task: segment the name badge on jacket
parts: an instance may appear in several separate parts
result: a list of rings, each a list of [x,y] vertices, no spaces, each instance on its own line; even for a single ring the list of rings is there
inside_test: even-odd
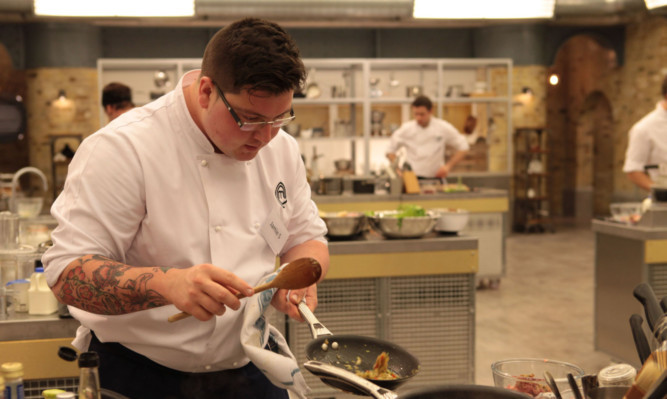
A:
[[[288,233],[280,215],[281,209],[279,208],[274,208],[260,230],[262,236],[275,254],[278,255],[281,251],[288,238]]]

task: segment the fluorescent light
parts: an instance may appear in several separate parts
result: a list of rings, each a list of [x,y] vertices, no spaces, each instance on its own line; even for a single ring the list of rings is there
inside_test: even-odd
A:
[[[194,0],[81,0],[34,0],[34,15],[51,16],[96,17],[163,17],[194,16],[195,10]]]
[[[645,0],[645,3],[648,10],[653,9],[665,6],[667,6],[667,0]]]
[[[463,0],[414,0],[413,18],[466,19],[512,19],[535,18],[552,18],[554,9],[555,0]]]

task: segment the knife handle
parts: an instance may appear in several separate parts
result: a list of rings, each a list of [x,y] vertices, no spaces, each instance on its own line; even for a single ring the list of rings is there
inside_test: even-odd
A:
[[[662,317],[664,317],[664,313],[658,300],[652,288],[646,283],[641,283],[634,289],[633,293],[636,299],[640,301],[644,307],[646,315],[646,319],[651,331],[655,333],[655,327],[659,326]]]

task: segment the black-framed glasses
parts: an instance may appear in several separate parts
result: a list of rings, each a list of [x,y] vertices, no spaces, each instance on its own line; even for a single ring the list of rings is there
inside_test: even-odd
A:
[[[242,131],[255,131],[261,128],[266,125],[271,125],[272,128],[279,128],[285,126],[295,119],[295,116],[293,108],[290,109],[290,116],[286,118],[283,118],[270,121],[252,122],[246,122],[242,121],[238,115],[231,106],[225,97],[223,93],[216,83],[214,81],[213,83],[220,97],[230,113]]]

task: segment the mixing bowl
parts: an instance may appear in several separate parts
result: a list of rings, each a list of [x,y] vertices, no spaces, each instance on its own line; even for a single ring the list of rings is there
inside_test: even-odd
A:
[[[356,212],[321,212],[320,216],[327,226],[328,232],[327,234],[331,237],[343,237],[352,236],[360,233],[364,226],[365,218],[363,214]]]
[[[464,209],[450,208],[439,208],[437,209],[432,209],[431,212],[438,217],[435,227],[436,231],[447,233],[457,233],[467,225],[469,217],[469,211]]]
[[[556,360],[524,358],[518,358],[516,359],[509,359],[495,362],[491,365],[495,386],[523,392],[535,397],[546,392],[551,392],[544,377],[545,371],[549,371],[553,376],[556,383],[561,393],[565,393],[571,389],[567,379],[567,374],[572,373],[579,386],[581,378],[584,374],[584,370],[573,364]]]
[[[641,215],[642,203],[640,202],[630,202],[626,203],[614,203],[610,204],[610,209],[612,218],[616,221],[630,224],[635,223],[640,219]]]
[[[411,216],[399,217],[400,211],[377,211],[368,219],[372,228],[388,238],[419,238],[429,233],[433,230],[438,219],[436,215],[429,213],[425,216]]]

